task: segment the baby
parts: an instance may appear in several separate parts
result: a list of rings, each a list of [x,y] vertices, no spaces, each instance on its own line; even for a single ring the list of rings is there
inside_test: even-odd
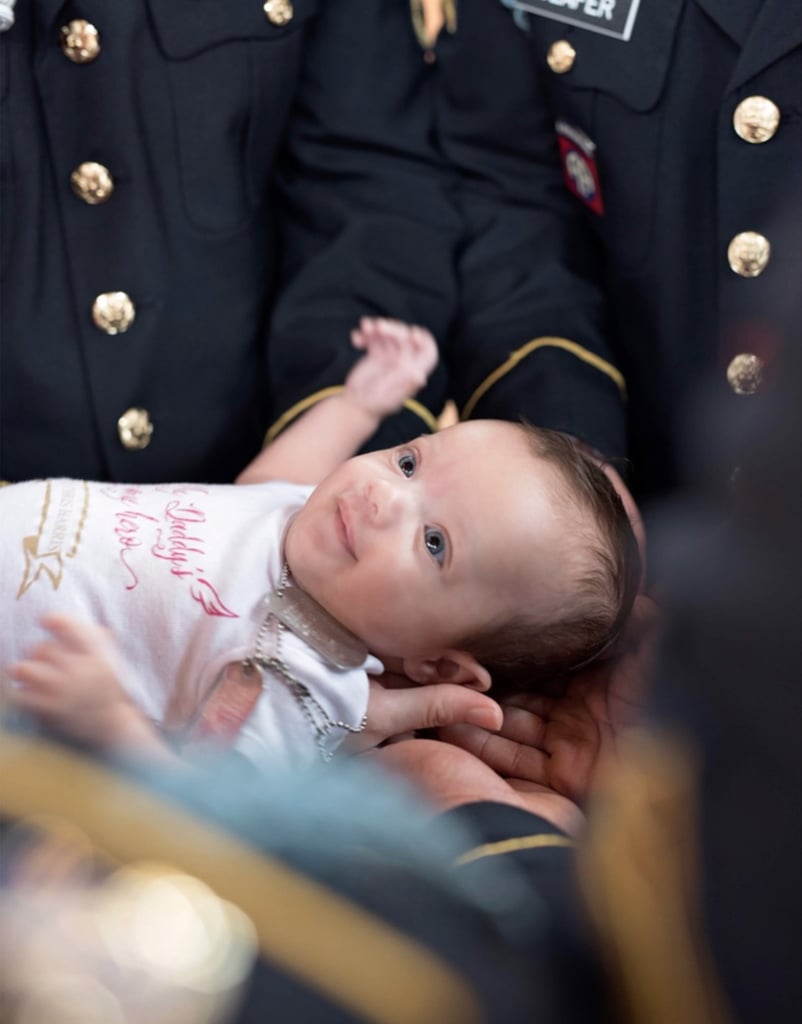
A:
[[[436,346],[428,332],[386,320],[364,320],[353,339],[366,353],[350,373],[343,390],[290,425],[239,477],[240,486],[103,484],[69,480],[32,481],[0,490],[0,584],[5,628],[0,639],[0,664],[8,666],[8,701],[83,739],[106,739],[118,727],[127,744],[154,741],[154,725],[190,744],[210,736],[224,739],[251,759],[329,757],[345,737],[370,725],[373,703],[367,679],[386,669],[419,684],[462,683],[486,691],[492,684],[522,688],[585,663],[610,646],[628,613],[640,577],[637,546],[621,502],[602,470],[564,435],[499,421],[466,422],[392,449],[346,458],[369,438],[381,419],[421,387],[436,361]],[[80,617],[51,616],[56,609]],[[112,633],[87,624],[101,621]]]

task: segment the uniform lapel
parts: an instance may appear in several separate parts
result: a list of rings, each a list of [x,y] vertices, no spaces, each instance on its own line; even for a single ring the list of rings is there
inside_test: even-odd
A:
[[[729,89],[735,89],[802,43],[802,18],[797,0],[764,0],[746,40],[741,56],[735,68]]]
[[[761,0],[696,0],[696,5],[703,9],[710,19],[735,42],[742,46],[748,35],[751,27],[761,7]]]

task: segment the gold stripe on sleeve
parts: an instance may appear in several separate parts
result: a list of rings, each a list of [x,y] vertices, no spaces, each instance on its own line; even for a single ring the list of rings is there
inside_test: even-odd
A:
[[[619,389],[622,395],[626,398],[626,382],[620,371],[609,362],[577,343],[568,339],[556,337],[540,337],[530,341],[510,354],[507,360],[493,371],[480,383],[461,410],[460,419],[468,419],[479,401],[491,387],[512,370],[525,358],[537,350],[545,348],[557,348],[565,351],[593,367],[611,379]]]
[[[438,429],[438,419],[425,406],[413,399],[407,399],[404,403],[404,408],[408,410],[420,418],[431,432],[435,433]]]
[[[343,385],[338,385],[325,388],[308,396],[289,408],[270,426],[265,436],[264,443],[265,447],[292,421],[312,406],[325,399],[341,393],[345,390]]]
[[[461,866],[486,857],[505,855],[521,851],[541,848],[570,847],[576,846],[574,840],[562,835],[543,833],[509,839],[492,843],[483,844],[468,851],[459,857],[455,862],[456,866]]]
[[[263,446],[265,447],[277,437],[279,433],[301,414],[322,400],[344,392],[344,385],[337,385],[322,389],[301,400],[284,412],[270,427],[266,433]],[[413,399],[407,399],[404,403],[404,407],[421,419],[429,430],[434,433],[437,429],[437,418],[425,406]]]

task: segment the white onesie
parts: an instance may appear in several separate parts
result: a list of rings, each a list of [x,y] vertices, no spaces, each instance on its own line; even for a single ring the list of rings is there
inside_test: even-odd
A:
[[[279,585],[283,563],[283,537],[290,518],[303,504],[313,488],[274,482],[247,486],[182,484],[128,485],[58,479],[25,482],[0,489],[0,668],[21,658],[46,635],[38,623],[43,614],[60,611],[110,627],[120,646],[127,666],[123,683],[133,700],[159,725],[174,728],[190,723],[198,714],[225,665],[253,656],[256,636],[264,619],[264,597]],[[253,761],[268,757],[295,763],[313,761],[320,756],[313,729],[287,685],[271,673],[254,709],[235,739],[233,746]],[[382,664],[370,656],[358,670],[336,670],[298,637],[285,629],[281,638],[281,656],[295,678],[305,684],[331,720],[359,725],[367,708],[368,675],[382,672]],[[324,741],[327,752],[334,751],[346,734],[334,728]],[[272,653],[273,631],[268,630],[265,653]]]

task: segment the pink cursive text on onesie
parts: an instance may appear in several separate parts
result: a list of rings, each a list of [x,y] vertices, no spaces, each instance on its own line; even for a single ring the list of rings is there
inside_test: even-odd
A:
[[[208,489],[198,486],[164,485],[153,489],[152,493],[166,494],[172,497],[155,515],[156,505],[151,502],[148,513],[138,507],[144,491],[140,486],[106,487],[102,494],[125,507],[114,511],[114,533],[119,546],[119,557],[129,578],[125,589],[132,590],[140,584],[140,578],[132,564],[135,551],[147,544],[143,550],[167,565],[172,576],[189,584],[189,593],[208,616],[234,618],[240,617],[225,605],[212,581],[208,579],[202,563],[206,555],[202,527],[206,522],[206,514],[188,495],[207,494]]]

